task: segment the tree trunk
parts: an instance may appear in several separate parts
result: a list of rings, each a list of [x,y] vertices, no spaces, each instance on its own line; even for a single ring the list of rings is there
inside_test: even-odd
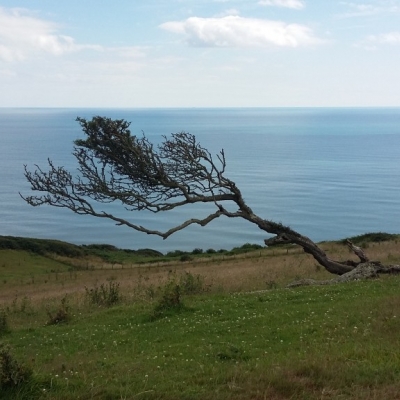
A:
[[[292,244],[299,245],[307,253],[313,256],[315,260],[329,272],[338,276],[334,279],[319,281],[311,279],[303,279],[292,283],[287,286],[291,288],[300,286],[321,285],[328,285],[358,280],[378,277],[379,274],[400,274],[400,265],[383,265],[378,261],[370,261],[369,258],[361,248],[355,245],[348,239],[346,243],[350,250],[355,253],[361,262],[356,262],[351,260],[343,261],[331,260],[320,247],[309,238],[298,233],[290,228],[274,222],[262,219],[249,212],[244,218],[258,225],[259,228],[269,233],[277,235],[264,241],[267,246],[273,246],[285,244]]]
[[[247,219],[258,225],[259,228],[269,233],[277,235],[274,237],[264,241],[267,246],[272,246],[284,244],[295,244],[300,246],[307,253],[313,256],[315,260],[329,272],[336,275],[343,275],[353,270],[356,266],[354,262],[350,261],[341,262],[330,259],[320,247],[309,238],[298,233],[290,228],[274,222],[262,219],[252,214]]]

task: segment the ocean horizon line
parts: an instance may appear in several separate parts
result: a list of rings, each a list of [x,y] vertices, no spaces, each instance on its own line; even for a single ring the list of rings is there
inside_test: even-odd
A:
[[[400,109],[400,106],[363,106],[358,106],[220,106],[216,107],[204,106],[131,106],[124,106],[59,106],[55,107],[51,106],[0,106],[0,110],[10,110],[17,109],[26,110],[33,109],[38,110],[42,109],[51,110],[67,110],[82,109],[87,110],[98,109],[121,110],[224,110],[241,109],[248,110],[255,109],[253,110],[282,109],[290,110],[297,109],[336,109],[340,110],[351,109],[351,110],[358,109]]]

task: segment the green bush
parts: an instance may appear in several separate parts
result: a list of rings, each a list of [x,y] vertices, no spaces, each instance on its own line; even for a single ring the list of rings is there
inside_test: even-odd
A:
[[[369,243],[377,243],[391,240],[395,240],[399,239],[400,235],[396,234],[391,234],[383,232],[374,232],[370,233],[366,233],[361,235],[351,237],[340,241],[342,244],[346,244],[346,241],[349,240],[355,244],[358,245]]]
[[[174,281],[169,281],[164,287],[160,298],[154,307],[151,317],[152,320],[158,319],[175,312],[179,312],[184,306],[181,297],[181,289],[179,285]]]
[[[65,323],[69,322],[71,318],[70,309],[66,297],[63,297],[61,301],[61,305],[57,311],[54,315],[48,309],[47,312],[49,319],[47,323],[47,325],[56,325],[61,323]]]
[[[17,387],[30,380],[32,373],[31,369],[16,361],[13,357],[10,351],[10,347],[0,343],[0,389],[12,388]]]
[[[232,254],[239,254],[246,253],[264,248],[263,246],[257,244],[253,244],[247,243],[243,245],[242,246],[233,248],[230,252]]]
[[[182,294],[198,294],[207,291],[207,288],[204,282],[204,278],[200,275],[193,275],[192,273],[184,271],[186,272],[184,274],[180,276],[179,281],[179,286],[181,289]]]
[[[192,254],[203,254],[203,249],[199,248],[195,248],[192,252]]]
[[[176,250],[169,252],[165,255],[168,257],[179,257],[186,254],[186,253],[180,250]]]
[[[90,289],[85,286],[85,294],[87,301],[91,304],[99,306],[106,306],[108,307],[116,304],[121,301],[120,284],[117,282],[111,281],[106,284],[102,284],[98,287],[97,285]]]
[[[0,310],[0,336],[2,336],[2,335],[10,332],[10,330],[9,326],[6,312],[4,310]]]
[[[163,256],[163,254],[157,250],[145,248],[146,249],[138,249],[136,252],[137,255],[139,255],[147,257],[159,257]],[[126,251],[128,250],[123,250]]]
[[[191,261],[194,259],[188,254],[184,254],[180,256],[180,261],[182,262]]]

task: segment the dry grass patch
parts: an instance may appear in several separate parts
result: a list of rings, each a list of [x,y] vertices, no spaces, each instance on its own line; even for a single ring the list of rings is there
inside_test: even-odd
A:
[[[0,272],[4,272],[0,295],[0,301],[7,304],[27,296],[33,304],[39,302],[43,299],[55,298],[60,299],[66,295],[83,295],[86,287],[91,287],[113,281],[120,283],[121,292],[125,297],[131,300],[146,288],[156,288],[165,284],[173,273],[178,276],[187,272],[201,276],[212,291],[248,291],[265,290],[284,286],[292,281],[302,278],[326,279],[332,276],[318,265],[312,257],[304,253],[300,248],[292,246],[256,250],[250,253],[234,255],[215,255],[183,262],[177,260],[168,262],[164,261],[153,263],[136,265],[128,262],[118,264],[114,263],[106,263],[98,257],[68,258],[59,256],[54,260],[20,251],[0,250],[1,263]],[[371,259],[388,263],[400,262],[400,248],[397,241],[368,243],[367,252]],[[320,244],[328,255],[337,259],[356,259],[344,244],[332,242]]]

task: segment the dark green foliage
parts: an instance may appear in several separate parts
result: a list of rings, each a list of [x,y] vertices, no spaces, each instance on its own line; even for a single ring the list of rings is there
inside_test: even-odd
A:
[[[194,294],[199,294],[207,291],[208,289],[205,284],[202,275],[195,275],[189,272],[185,272],[184,274],[180,276],[179,281],[179,286],[182,293],[187,295]]]
[[[117,252],[121,252],[129,254],[147,257],[155,257],[164,256],[161,252],[151,249],[146,249],[148,248],[135,250],[129,249],[120,249],[115,246],[107,244],[90,244],[88,245],[82,245],[83,248],[91,254],[97,254],[102,255],[102,252],[108,252],[112,253]]]
[[[101,250],[110,251],[114,251],[118,250],[116,246],[111,245],[107,244],[91,244],[87,245],[83,245],[83,246],[85,249],[94,250]]]
[[[399,234],[392,234],[381,232],[373,232],[371,233],[367,233],[360,235],[341,240],[340,242],[344,244],[346,244],[346,240],[350,240],[352,242],[357,245],[361,245],[361,244],[374,242],[375,243],[393,240],[399,240],[400,236]]]
[[[245,252],[247,251],[251,251],[258,250],[263,248],[265,247],[257,244],[246,243],[237,249],[241,250]]]
[[[0,250],[4,249],[29,251],[29,252],[43,256],[56,255],[68,257],[82,257],[86,255],[94,255],[110,262],[119,262],[130,256],[157,258],[163,256],[161,252],[151,249],[141,249],[137,250],[125,249],[120,249],[115,246],[107,244],[94,244],[78,246],[70,243],[56,240],[27,238],[7,236],[0,236]]]
[[[154,261],[160,262],[163,261],[167,262],[174,258],[178,258],[182,261],[190,261],[195,257],[207,257],[217,254],[223,254],[232,255],[250,252],[262,248],[260,245],[247,243],[240,247],[237,247],[229,251],[223,249],[215,250],[211,248],[205,251],[199,247],[190,252],[178,250],[170,251],[166,255],[156,250],[147,248],[135,250],[129,249],[120,249],[113,245],[105,244],[92,244],[79,246],[65,242],[54,240],[25,238],[8,236],[0,236],[0,249],[22,250],[51,258],[55,255],[66,257],[81,257],[93,255],[100,258],[106,262],[111,263],[123,264],[127,262],[139,264]]]
[[[55,325],[69,322],[71,318],[70,309],[66,297],[62,297],[61,304],[58,310],[57,310],[55,314],[51,313],[48,309],[47,312],[49,319],[47,323],[47,325]]]
[[[180,261],[183,262],[187,261],[191,261],[194,259],[188,254],[182,254],[184,255],[180,256]]]
[[[94,255],[102,259],[107,262],[112,263],[116,263],[133,262],[137,263],[150,261],[155,258],[158,262],[163,253],[150,249],[141,249],[137,250],[125,249],[120,249],[114,246],[105,244],[93,244],[89,245],[82,246],[85,250],[87,254]]]
[[[201,254],[203,253],[203,249],[199,248],[195,248],[192,252],[192,254]]]
[[[0,310],[0,337],[5,334],[10,332],[10,330],[9,326],[6,312],[4,310]]]
[[[0,343],[0,389],[13,388],[17,387],[27,382],[31,378],[32,374],[31,369],[16,361],[13,357],[10,351],[10,347]]]
[[[40,239],[5,236],[0,236],[0,249],[24,250],[41,255],[54,254],[70,257],[79,257],[85,254],[82,248],[72,244],[60,241],[54,240]]]
[[[156,320],[180,311],[184,308],[184,305],[181,298],[181,289],[179,285],[174,281],[169,281],[164,287],[160,298],[154,307],[151,317],[152,320]]]
[[[139,249],[135,251],[135,254],[148,257],[158,257],[163,256],[163,254],[157,250],[145,248],[146,249]],[[130,252],[133,250],[123,250],[126,252]]]
[[[184,305],[182,299],[182,295],[191,295],[203,293],[207,291],[208,287],[205,285],[204,280],[200,275],[194,275],[190,272],[186,272],[178,278],[173,274],[170,276],[169,280],[161,290],[161,294],[157,302],[154,307],[151,317],[152,320],[158,319],[171,314],[184,310],[188,310]]]
[[[247,243],[239,247],[236,247],[229,251],[223,249],[217,250],[210,248],[205,251],[200,248],[195,248],[193,251],[189,252],[178,250],[171,251],[166,254],[166,257],[179,257],[181,261],[189,261],[191,255],[201,257],[211,256],[215,254],[224,254],[229,255],[242,254],[262,249],[265,247],[260,245]]]
[[[99,306],[105,306],[109,307],[119,303],[121,301],[120,284],[117,282],[110,281],[108,284],[102,284],[98,287],[97,285],[90,289],[85,286],[85,293],[87,301],[91,304]]]
[[[231,250],[228,254],[241,254],[251,252],[257,250],[263,249],[264,247],[260,245],[256,244],[254,244],[246,243],[240,247],[236,247]]]
[[[183,255],[188,254],[186,252],[178,250],[176,250],[174,251],[169,252],[165,255],[168,257],[179,257]]]

